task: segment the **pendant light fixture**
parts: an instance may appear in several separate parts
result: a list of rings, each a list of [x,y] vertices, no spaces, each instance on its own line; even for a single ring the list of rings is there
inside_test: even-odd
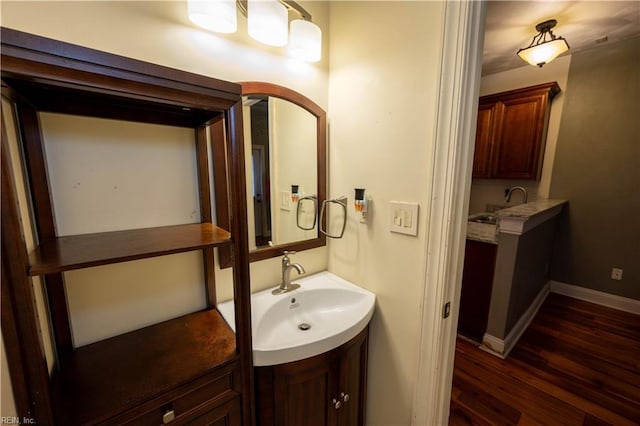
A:
[[[540,23],[536,25],[537,33],[533,38],[529,46],[518,50],[517,55],[524,61],[532,65],[540,67],[553,60],[561,54],[569,50],[569,46],[567,42],[563,37],[555,36],[551,30],[558,23],[554,18]]]
[[[234,33],[237,29],[237,7],[248,19],[248,33],[254,39],[267,45],[280,47],[288,44],[288,51],[291,56],[309,62],[316,62],[321,59],[322,51],[322,33],[320,28],[312,22],[311,15],[301,6],[293,0],[187,0],[189,19],[197,25],[208,30],[220,33]],[[294,11],[302,18],[292,20],[289,27],[289,11]]]
[[[237,29],[237,21],[236,0],[210,0],[206,1],[200,0],[188,0],[188,13],[189,19],[197,25],[211,31],[221,33],[235,33]]]

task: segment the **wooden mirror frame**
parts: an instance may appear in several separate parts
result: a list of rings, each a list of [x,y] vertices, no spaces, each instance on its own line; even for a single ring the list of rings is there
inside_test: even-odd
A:
[[[305,96],[291,89],[271,83],[250,81],[240,83],[243,96],[258,95],[273,96],[290,102],[301,107],[317,118],[317,187],[318,207],[326,198],[327,179],[326,168],[327,157],[326,152],[326,113],[321,107]],[[318,237],[311,239],[282,244],[271,247],[251,251],[248,259],[252,262],[282,256],[285,251],[301,251],[319,247],[326,245],[326,236],[319,231],[320,228],[325,229],[326,225],[326,218],[318,218]],[[214,179],[217,225],[226,229],[230,224],[229,205],[228,201],[226,173],[216,173]],[[218,249],[220,267],[225,268],[231,266],[231,256],[228,248],[222,247]],[[214,153],[214,170],[226,171],[226,159],[224,153]],[[224,138],[224,128],[213,129],[213,138]]]

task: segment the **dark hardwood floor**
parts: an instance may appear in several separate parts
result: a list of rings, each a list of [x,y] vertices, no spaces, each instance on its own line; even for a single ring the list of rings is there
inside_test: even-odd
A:
[[[505,361],[480,350],[474,344],[461,339],[457,341],[449,425],[536,425],[540,424],[561,425],[640,425],[640,316],[615,310],[552,293],[548,297],[529,327]]]

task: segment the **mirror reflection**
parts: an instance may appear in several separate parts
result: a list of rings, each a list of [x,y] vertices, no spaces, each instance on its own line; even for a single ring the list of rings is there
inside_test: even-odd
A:
[[[251,156],[247,160],[247,198],[250,250],[254,250],[312,239],[319,236],[317,222],[317,193],[318,185],[317,148],[318,144],[317,125],[317,117],[295,103],[277,97],[259,94],[243,96],[243,113],[245,152]]]
[[[326,235],[319,231],[326,228],[326,218],[318,218],[318,211],[326,197],[326,112],[309,98],[289,88],[271,83],[249,81],[241,83],[243,99],[242,108],[243,133],[247,182],[246,192],[249,256],[251,262],[282,256],[285,251],[303,251],[326,245]],[[223,228],[230,226],[228,188],[226,175],[214,176],[217,224]],[[215,170],[225,170],[227,153],[220,150],[226,144],[213,144],[213,160],[216,164]],[[217,252],[221,268],[231,267],[231,251],[226,247],[220,247]],[[224,127],[214,126],[212,130],[214,140],[224,140]]]

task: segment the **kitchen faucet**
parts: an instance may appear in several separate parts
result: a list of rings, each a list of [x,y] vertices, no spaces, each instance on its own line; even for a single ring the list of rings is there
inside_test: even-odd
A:
[[[525,188],[521,186],[514,186],[516,187],[509,188],[505,190],[505,201],[510,203],[510,199],[512,194],[515,190],[519,190],[522,191],[523,195],[523,203],[527,203],[528,197],[528,196],[527,192]]]
[[[296,253],[295,251],[284,251],[284,256],[282,260],[282,280],[280,286],[272,291],[272,294],[276,295],[288,292],[296,289],[300,287],[300,284],[294,283],[292,285],[290,276],[291,272],[291,269],[295,269],[300,274],[306,273],[305,269],[300,264],[296,263],[291,263],[288,255],[292,255]]]

